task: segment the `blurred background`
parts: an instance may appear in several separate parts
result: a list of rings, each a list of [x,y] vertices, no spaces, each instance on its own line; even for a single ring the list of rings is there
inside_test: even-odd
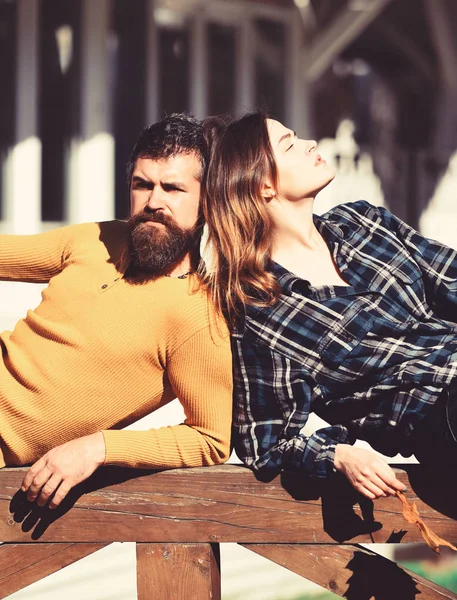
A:
[[[386,207],[426,235],[457,248],[457,1],[451,0],[0,0],[0,233],[33,233],[69,223],[127,217],[128,203],[125,162],[141,128],[171,112],[188,111],[198,117],[227,112],[237,115],[259,107],[297,131],[298,135],[318,140],[320,153],[335,166],[338,176],[318,197],[315,210],[320,213],[337,204],[362,198]],[[17,600],[53,600],[65,596],[98,600],[128,600],[136,596],[132,545],[115,545],[11,597]],[[223,550],[223,600],[318,599],[336,597],[307,587],[300,579],[230,544]],[[450,554],[438,562],[429,550],[405,545],[382,550],[457,592],[457,566]],[[0,329],[8,328],[40,299],[40,286],[0,283]],[[145,426],[156,426],[182,417],[178,406]]]

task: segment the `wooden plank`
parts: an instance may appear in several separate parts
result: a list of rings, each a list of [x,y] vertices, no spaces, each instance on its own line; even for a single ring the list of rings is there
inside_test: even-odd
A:
[[[407,600],[414,600],[418,594],[421,600],[457,600],[457,595],[442,587],[385,558],[366,548],[353,545],[319,545],[307,544],[299,545],[241,544],[246,548],[314,582],[339,596],[356,600],[363,598],[387,598]]]
[[[392,46],[401,54],[408,58],[422,76],[431,84],[437,85],[437,78],[436,67],[427,53],[423,48],[415,43],[412,38],[391,22],[386,20],[380,20],[376,24],[377,31],[382,33],[387,46]]]
[[[380,14],[392,0],[368,0],[362,9],[357,9],[350,3],[339,11],[327,27],[318,33],[310,46],[306,48],[303,57],[304,66],[303,73],[305,78],[310,82],[314,82],[318,80],[338,57]]]
[[[137,586],[138,600],[154,600],[158,598],[165,600],[220,600],[221,596],[219,556],[219,545],[205,544],[150,544],[140,543],[136,545],[137,557]]]
[[[457,94],[457,45],[455,39],[455,33],[453,24],[454,20],[450,8],[446,0],[425,0],[424,7],[432,38],[436,53],[439,59],[439,70],[446,86],[453,94]]]
[[[107,544],[29,544],[4,544],[0,546],[0,599],[5,598],[11,594],[91,554],[104,547]]]
[[[54,511],[29,504],[17,490],[24,474],[22,469],[0,469],[0,540],[11,542],[82,542],[105,543],[114,541],[195,543],[210,542],[284,543],[413,542],[423,541],[417,527],[404,521],[398,498],[386,498],[373,502],[358,495],[341,475],[324,482],[308,481],[294,474],[286,474],[269,482],[258,481],[250,470],[240,466],[227,465],[219,467],[171,470],[149,474],[127,469],[106,468],[73,491],[60,508]],[[398,476],[408,488],[407,499],[414,501],[426,522],[438,535],[453,542],[457,540],[457,490],[454,481],[436,472],[430,473],[414,464],[406,470],[397,470]]]

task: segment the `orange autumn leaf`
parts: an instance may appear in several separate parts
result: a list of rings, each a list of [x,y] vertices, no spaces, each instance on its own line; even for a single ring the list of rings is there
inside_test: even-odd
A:
[[[446,546],[451,548],[457,552],[457,548],[453,545],[435,534],[430,529],[423,521],[420,516],[415,503],[409,504],[406,498],[402,493],[397,491],[396,494],[400,500],[402,505],[402,513],[405,519],[410,523],[416,523],[418,528],[429,547],[433,549],[436,553],[440,553],[439,546]]]

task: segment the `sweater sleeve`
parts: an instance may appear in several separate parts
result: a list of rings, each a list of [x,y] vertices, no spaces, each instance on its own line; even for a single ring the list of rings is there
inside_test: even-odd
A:
[[[179,425],[141,431],[121,430],[103,430],[106,448],[106,464],[111,464],[139,468],[168,468],[206,466],[222,463],[228,458],[230,451],[230,442],[232,407],[232,369],[229,336],[217,333],[215,327],[201,329],[189,339],[170,357],[167,367],[168,377],[175,393],[182,403],[186,416],[185,422]]]
[[[71,237],[70,232],[70,226],[52,230],[48,232],[32,235],[0,235],[0,280],[40,283],[46,283],[62,270],[67,252],[67,246]]]

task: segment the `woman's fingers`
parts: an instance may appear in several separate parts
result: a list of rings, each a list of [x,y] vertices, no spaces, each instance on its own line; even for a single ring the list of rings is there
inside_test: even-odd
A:
[[[335,468],[344,473],[356,490],[368,497],[372,499],[395,494],[397,490],[400,491],[404,489],[403,484],[397,479],[393,470],[381,457],[371,451],[343,444],[336,445],[335,460]]]

